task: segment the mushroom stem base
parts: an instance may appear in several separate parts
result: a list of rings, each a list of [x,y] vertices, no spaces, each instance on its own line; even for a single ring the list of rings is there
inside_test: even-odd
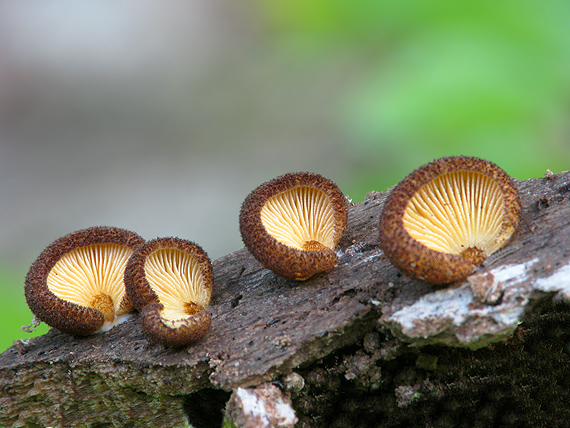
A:
[[[487,257],[487,255],[484,251],[479,249],[476,247],[470,247],[465,250],[461,252],[461,257],[462,256],[470,261],[473,265],[478,266],[482,264]]]
[[[108,294],[102,293],[95,296],[90,304],[93,308],[98,310],[104,315],[105,321],[110,322],[114,321],[115,317],[115,312],[114,308],[113,299]]]
[[[332,249],[325,245],[315,240],[310,240],[312,241],[307,241],[303,244],[302,249],[306,251],[329,251]]]
[[[184,305],[184,309],[186,314],[189,315],[194,315],[198,313],[203,311],[205,308],[202,306],[196,303],[189,301],[191,302],[185,302]]]

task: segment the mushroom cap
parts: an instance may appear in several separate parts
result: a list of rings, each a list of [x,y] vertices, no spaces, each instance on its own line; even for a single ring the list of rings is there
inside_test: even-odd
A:
[[[519,197],[510,177],[495,164],[475,157],[455,156],[436,160],[415,170],[395,186],[387,198],[380,219],[380,244],[387,257],[399,270],[411,277],[431,284],[442,284],[458,280],[472,273],[488,256],[502,247],[509,241],[518,226],[521,210]]]
[[[79,336],[87,335],[114,325],[120,320],[120,316],[132,311],[132,305],[126,295],[123,280],[124,269],[128,259],[135,249],[144,242],[143,238],[131,231],[113,227],[97,226],[73,232],[56,240],[46,247],[30,267],[25,282],[25,297],[32,312],[41,320],[52,327],[69,334]]]
[[[146,336],[151,342],[160,344],[169,347],[181,347],[186,346],[199,340],[207,334],[211,323],[211,315],[209,311],[203,310],[194,315],[179,319],[175,326],[161,315],[164,310],[164,305],[158,302],[154,302],[144,307],[141,311],[141,322],[143,330]]]
[[[320,272],[329,270],[336,266],[338,259],[334,249],[342,237],[347,223],[348,213],[347,201],[340,189],[330,180],[314,173],[301,172],[282,175],[260,185],[249,194],[242,205],[239,218],[242,240],[253,256],[263,265],[277,274],[291,280],[305,280]]]
[[[129,298],[140,312],[143,330],[150,341],[168,346],[182,346],[190,344],[204,336],[210,326],[211,316],[206,310],[210,303],[212,293],[213,273],[211,262],[204,250],[198,244],[178,238],[169,237],[155,239],[147,242],[136,250],[128,261],[125,271],[125,285]]]

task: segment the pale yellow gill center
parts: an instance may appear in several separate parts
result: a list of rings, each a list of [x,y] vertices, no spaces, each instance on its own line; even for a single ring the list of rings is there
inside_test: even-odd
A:
[[[101,311],[104,315],[106,321],[113,321],[116,315],[122,315],[125,311],[122,305],[125,292],[123,277],[126,264],[132,252],[129,247],[117,244],[94,244],[77,248],[63,255],[56,263],[49,273],[47,279],[48,289],[60,298],[82,306],[92,307]]]
[[[328,197],[323,191],[310,186],[300,186],[277,194],[268,199],[262,208],[260,215],[262,223],[268,234],[285,245],[302,250],[315,250],[332,249],[336,246],[335,228],[336,224],[333,206]]]
[[[177,249],[168,248],[157,250],[151,253],[146,259],[144,266],[146,278],[153,290],[159,298],[160,302],[164,305],[164,309],[161,313],[162,317],[173,322],[183,319],[201,311],[209,305],[211,296],[211,286],[207,284],[200,265],[192,255]]]
[[[503,219],[505,208],[504,198],[500,187],[495,181],[485,175],[476,172],[458,171],[442,175],[422,186],[410,200],[406,206],[403,218],[404,227],[411,237],[433,250],[455,254],[462,254],[475,259],[479,264],[486,257],[501,247],[508,237],[503,236]]]

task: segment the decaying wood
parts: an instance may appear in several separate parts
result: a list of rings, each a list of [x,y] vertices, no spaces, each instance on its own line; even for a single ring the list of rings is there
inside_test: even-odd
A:
[[[563,301],[570,296],[570,172],[516,183],[523,204],[523,221],[510,245],[487,260],[474,276],[447,287],[433,287],[405,277],[392,267],[378,247],[378,220],[386,194],[372,192],[363,203],[351,205],[347,230],[339,246],[339,266],[302,284],[286,280],[263,268],[244,248],[214,262],[215,289],[212,301],[212,327],[207,337],[193,347],[173,350],[149,344],[142,333],[137,315],[107,332],[78,339],[53,330],[43,336],[19,343],[0,355],[0,422],[7,426],[183,426],[190,421],[195,427],[220,426],[225,403],[238,387],[252,389],[270,381],[287,391],[299,418],[298,426],[350,426],[365,415],[394,414],[379,426],[395,426],[409,414],[429,404],[432,414],[423,409],[424,418],[452,414],[452,410],[437,410],[436,401],[449,402],[447,394],[456,394],[459,408],[463,398],[473,405],[473,396],[458,396],[458,391],[472,391],[476,384],[458,384],[464,374],[457,368],[441,374],[442,361],[450,357],[446,367],[456,367],[457,361],[471,361],[475,354],[498,349],[490,358],[502,355],[500,349],[523,332],[529,338],[533,333],[532,315],[554,313],[562,320],[560,305],[547,310],[542,302]],[[352,403],[341,391],[365,391],[366,400]],[[457,390],[448,390],[438,384],[447,375],[445,382],[456,382]],[[561,366],[570,372],[566,359]]]

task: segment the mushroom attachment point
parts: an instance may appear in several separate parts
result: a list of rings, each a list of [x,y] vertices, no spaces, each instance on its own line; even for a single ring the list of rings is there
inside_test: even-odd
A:
[[[135,251],[129,260],[125,272],[125,284],[128,296],[141,314],[141,324],[146,337],[152,342],[171,347],[187,346],[203,337],[207,332],[211,323],[211,315],[206,309],[210,303],[212,293],[213,273],[211,262],[204,250],[195,243],[178,238],[158,238],[147,242]]]
[[[509,240],[518,226],[521,210],[519,197],[510,177],[498,166],[485,160],[473,157],[457,156],[438,159],[415,170],[395,186],[387,198],[380,219],[380,244],[388,259],[401,271],[412,278],[434,284],[444,284],[464,278],[471,273],[491,254],[503,247]]]
[[[101,330],[105,331],[126,319],[125,315],[134,309],[126,295],[123,278],[127,261],[136,248],[144,243],[143,238],[133,232],[118,228],[98,226],[73,232],[58,239],[45,248],[32,265],[25,279],[25,295],[28,305],[37,318],[54,328],[66,333],[77,336],[84,336]]]
[[[341,238],[347,224],[348,212],[347,201],[340,189],[331,180],[314,173],[303,172],[285,174],[260,185],[249,194],[242,205],[239,219],[241,236],[245,245],[251,253],[260,263],[280,276],[293,280],[306,280],[317,273],[330,270],[337,264],[338,258],[334,250]]]

